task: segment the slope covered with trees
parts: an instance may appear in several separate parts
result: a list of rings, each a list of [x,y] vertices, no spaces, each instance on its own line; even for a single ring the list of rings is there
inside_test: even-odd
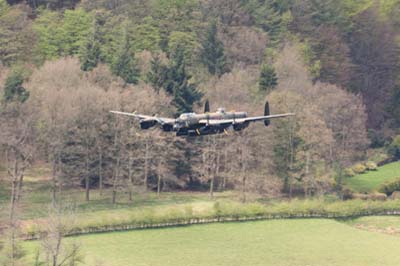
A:
[[[254,193],[268,197],[315,196],[333,192],[341,199],[349,195],[344,188],[345,178],[354,174],[353,169],[366,171],[364,166],[349,169],[355,164],[368,161],[371,148],[389,151],[385,162],[399,159],[400,97],[400,0],[85,0],[0,0],[0,165],[1,181],[10,186],[9,247],[5,248],[9,260],[15,262],[21,255],[17,246],[18,208],[23,196],[26,172],[34,164],[44,164],[50,168],[49,191],[54,207],[64,190],[82,188],[87,202],[91,201],[91,189],[111,192],[110,202],[114,204],[123,196],[133,203],[137,192],[156,191],[158,195],[167,190],[205,190],[213,198],[215,191],[238,190],[244,202]],[[245,131],[226,135],[184,139],[165,134],[158,130],[140,131],[134,120],[109,114],[109,110],[137,111],[142,113],[175,116],[182,112],[201,111],[206,99],[210,100],[212,109],[218,106],[260,114],[266,98],[270,101],[272,112],[296,112],[296,117],[274,121],[269,128],[257,124]]]

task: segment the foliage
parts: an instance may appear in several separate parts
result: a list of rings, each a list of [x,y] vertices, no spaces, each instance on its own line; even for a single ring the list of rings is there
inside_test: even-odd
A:
[[[141,24],[137,25],[133,27],[133,32],[132,37],[133,41],[132,45],[133,45],[135,51],[149,50],[153,52],[160,51],[160,45],[161,41],[160,30],[157,26],[155,21],[150,17],[146,17]]]
[[[261,66],[260,76],[259,85],[259,89],[262,91],[269,91],[275,89],[278,84],[278,80],[274,69],[272,66],[265,64]]]
[[[271,1],[263,1],[251,0],[244,4],[244,6],[254,20],[255,24],[260,27],[267,32],[276,45],[287,31],[287,28],[292,19],[291,14],[289,10],[289,5],[288,1],[279,1],[275,0]]]
[[[37,51],[43,60],[56,58],[60,56],[73,55],[77,54],[90,34],[93,19],[91,15],[82,9],[73,10],[66,10],[63,16],[56,12],[45,10],[43,10],[35,21],[33,26],[38,38],[37,47]]]
[[[365,165],[368,171],[376,171],[377,169],[378,168],[376,163],[371,161],[368,161]]]
[[[384,193],[389,196],[394,192],[396,191],[400,191],[400,178],[397,178],[396,180],[389,182],[387,182],[381,185],[379,189],[380,192]]]
[[[131,50],[130,42],[127,36],[125,36],[120,45],[120,47],[115,57],[115,60],[111,67],[113,74],[114,74],[122,78],[126,83],[131,84],[137,84],[140,74],[140,70],[138,67],[137,60],[135,59],[135,55]]]
[[[13,101],[24,102],[29,98],[29,91],[28,91],[23,87],[24,79],[24,74],[23,69],[17,68],[12,71],[11,72],[7,78],[4,87],[4,92],[3,99],[7,102]]]
[[[365,173],[365,172],[367,169],[365,165],[361,163],[356,164],[353,168],[352,167],[353,171],[357,174],[360,174]]]
[[[0,3],[0,62],[5,65],[9,66],[20,63],[23,61],[31,61],[32,57],[32,46],[35,41],[35,37],[33,33],[30,20],[28,18],[29,14],[27,10],[23,10],[15,6],[11,7],[6,3],[8,2],[2,0]]]
[[[65,10],[63,17],[63,22],[62,26],[60,30],[63,37],[61,42],[62,48],[62,55],[66,56],[78,54],[79,50],[84,44],[85,39],[90,35],[90,31],[92,27],[93,21],[92,15],[81,8],[73,10]]]
[[[175,53],[177,53],[177,49],[182,49],[183,51],[185,62],[186,64],[190,65],[196,53],[196,49],[198,45],[197,41],[196,40],[196,35],[193,33],[191,33],[174,31],[170,33],[168,44],[168,54],[169,54],[171,58],[175,57]]]
[[[190,81],[191,76],[186,70],[186,66],[184,56],[184,50],[179,46],[178,46],[169,66],[167,72],[166,78],[163,86],[167,93],[173,95],[173,104],[177,109],[178,113],[185,113],[193,111],[193,105],[201,100],[202,93],[197,90],[196,85]]]
[[[394,158],[398,160],[400,160],[400,135],[397,135],[393,140],[391,144],[389,145],[388,150],[389,154]]]
[[[155,55],[151,60],[151,65],[150,70],[147,74],[146,76],[147,80],[158,93],[163,86],[165,82],[168,69],[167,66],[162,63],[159,55]]]
[[[356,175],[356,174],[352,168],[346,168],[344,172],[347,177],[352,177]]]
[[[62,50],[62,34],[61,29],[62,23],[59,13],[45,10],[40,13],[40,15],[35,21],[33,27],[38,39],[36,46],[37,46],[37,53],[41,55],[45,59],[53,59],[60,55]]]
[[[217,32],[217,22],[213,20],[209,25],[204,41],[202,42],[202,46],[201,59],[204,65],[207,67],[210,74],[220,76],[226,72],[227,70],[226,60],[224,52],[224,48],[222,42],[218,39]]]
[[[96,31],[89,36],[86,40],[83,46],[81,47],[80,52],[80,56],[79,54],[81,65],[81,69],[84,71],[90,71],[97,67],[98,63],[99,63],[101,54],[100,53],[100,45],[97,39],[97,36]]]

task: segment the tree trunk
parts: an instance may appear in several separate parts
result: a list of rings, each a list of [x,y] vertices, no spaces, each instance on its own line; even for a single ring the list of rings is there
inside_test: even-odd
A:
[[[129,188],[129,201],[132,202],[133,200],[133,192],[134,184],[133,171],[132,167],[133,163],[133,157],[131,149],[129,152],[129,161],[128,170]]]
[[[247,180],[246,173],[246,167],[245,163],[244,148],[244,144],[241,149],[241,166],[242,183],[242,201],[245,202],[246,202],[246,178]]]
[[[143,179],[144,190],[147,191],[148,187],[147,188],[148,174],[148,161],[149,145],[148,140],[146,137],[145,144],[145,155],[144,172],[144,181]]]
[[[85,187],[86,197],[86,201],[88,201],[90,200],[89,195],[90,186],[89,185],[89,148],[87,144],[86,147],[86,160],[85,164],[86,168],[85,181]]]
[[[115,171],[115,173],[113,183],[113,188],[112,199],[112,203],[115,204],[116,202],[117,187],[117,183],[119,178],[119,174],[120,160],[120,154],[118,153],[116,166]]]
[[[100,191],[99,192],[101,197],[103,194],[103,175],[102,170],[103,158],[102,151],[100,148],[99,155],[99,189]]]
[[[53,158],[52,163],[52,203],[53,209],[56,205],[56,188],[57,184],[56,179],[56,162],[55,158]]]
[[[160,197],[161,187],[161,175],[158,175],[157,190],[157,197],[159,198]]]

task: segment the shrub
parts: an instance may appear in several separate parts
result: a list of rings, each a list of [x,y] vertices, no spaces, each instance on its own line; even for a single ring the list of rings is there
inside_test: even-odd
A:
[[[367,162],[365,166],[366,166],[367,170],[372,171],[376,171],[377,169],[377,164],[374,162],[371,161]]]
[[[397,135],[394,139],[390,145],[388,149],[388,152],[394,159],[399,160],[400,160],[400,135]]]
[[[353,195],[353,199],[366,200],[368,199],[368,195],[366,194],[358,193],[354,193]]]
[[[369,195],[368,194],[368,198],[372,200],[379,201],[385,201],[387,199],[387,195],[383,193],[374,193]]]
[[[395,181],[387,182],[382,185],[381,186],[378,190],[379,192],[384,193],[389,196],[394,192],[396,191],[400,191],[400,178],[397,178]]]
[[[344,200],[353,199],[354,197],[354,191],[352,189],[348,188],[344,188],[342,192],[342,195]]]
[[[391,196],[391,199],[397,200],[395,199],[400,199],[400,191],[394,191]]]
[[[353,167],[353,171],[357,174],[361,174],[365,172],[367,168],[362,164],[360,163],[358,164],[357,164]]]
[[[351,168],[346,168],[344,172],[346,177],[351,177],[355,176],[355,173],[353,169]]]

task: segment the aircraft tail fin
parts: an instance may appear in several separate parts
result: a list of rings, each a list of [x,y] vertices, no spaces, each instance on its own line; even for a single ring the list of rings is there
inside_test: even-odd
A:
[[[210,107],[209,100],[207,99],[204,106],[204,113],[209,113],[210,111]]]
[[[270,114],[269,104],[268,101],[265,103],[264,116],[269,116]],[[264,123],[266,127],[270,125],[270,121],[271,120],[267,119],[263,121],[265,122]]]

